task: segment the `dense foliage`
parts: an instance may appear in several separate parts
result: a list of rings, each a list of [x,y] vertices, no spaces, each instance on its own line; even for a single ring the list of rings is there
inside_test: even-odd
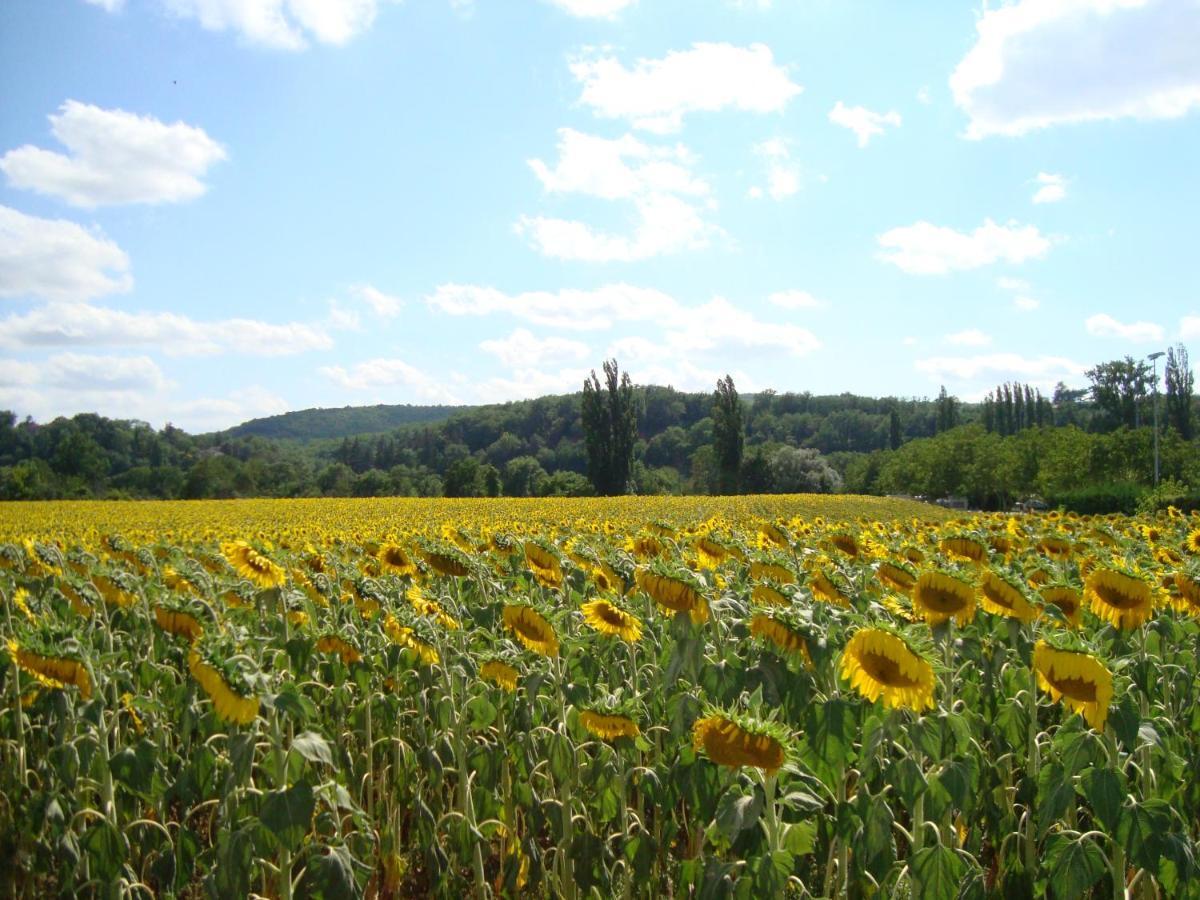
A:
[[[1200,519],[1171,510],[1157,517],[949,516],[932,506],[863,497],[560,499],[556,500],[269,500],[193,503],[0,504],[0,855],[0,892],[15,896],[517,897],[811,896],[1200,898],[1200,695]]]

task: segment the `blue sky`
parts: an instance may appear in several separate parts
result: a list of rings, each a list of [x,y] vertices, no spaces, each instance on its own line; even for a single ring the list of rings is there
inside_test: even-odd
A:
[[[0,406],[41,419],[88,410],[203,431],[290,409],[377,403],[492,402],[578,389],[587,371],[612,355],[640,381],[704,390],[729,371],[740,388],[929,396],[940,386],[973,400],[1002,380],[1082,385],[1088,365],[1200,338],[1200,275],[1195,248],[1200,186],[1200,4],[1195,0],[1036,0],[990,5],[802,0],[9,0],[0,10]]]

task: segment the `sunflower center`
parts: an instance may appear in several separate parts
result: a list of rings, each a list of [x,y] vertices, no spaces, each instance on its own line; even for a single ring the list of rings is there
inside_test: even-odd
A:
[[[620,611],[610,606],[599,606],[596,611],[600,618],[608,625],[619,627],[624,625],[624,616]]]
[[[1073,700],[1080,702],[1095,702],[1097,698],[1097,685],[1093,682],[1080,678],[1064,678],[1050,677],[1050,682],[1059,692]]]
[[[1114,586],[1106,584],[1097,584],[1094,588],[1095,593],[1106,605],[1118,609],[1137,609],[1144,603],[1140,597]]]
[[[993,585],[985,583],[982,588],[983,595],[991,602],[1006,609],[1013,609],[1015,601],[1002,590]]]
[[[867,651],[860,654],[859,663],[866,672],[876,681],[891,687],[916,687],[919,682],[904,673],[896,661],[882,654]]]
[[[922,605],[936,612],[943,613],[954,613],[965,607],[966,603],[963,598],[952,590],[945,589],[934,586],[926,586],[921,589],[920,597]]]

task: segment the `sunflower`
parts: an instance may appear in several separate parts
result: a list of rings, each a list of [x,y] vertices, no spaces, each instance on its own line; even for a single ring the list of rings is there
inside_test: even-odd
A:
[[[838,532],[830,535],[829,540],[833,547],[844,554],[852,558],[856,558],[861,554],[861,549],[856,539],[852,534],[845,532]]]
[[[339,656],[343,664],[347,666],[362,661],[362,655],[356,648],[347,641],[336,635],[328,634],[320,637],[317,641],[315,647],[318,652],[335,654]]]
[[[673,612],[688,612],[694,622],[701,623],[708,620],[708,604],[702,594],[689,583],[681,579],[639,568],[635,574],[637,586],[660,606]]]
[[[583,567],[589,572],[598,591],[605,594],[625,594],[626,586],[624,579],[612,566],[602,561],[590,562]]]
[[[717,712],[696,720],[693,729],[693,749],[698,753],[701,749],[714,763],[733,768],[748,766],[760,769],[770,774],[781,768],[786,760],[786,753],[779,726],[743,717],[735,717]]]
[[[751,636],[760,638],[770,642],[785,654],[800,654],[806,667],[811,669],[813,665],[807,642],[807,637],[789,623],[765,613],[758,613],[751,618],[749,629]]]
[[[1043,601],[1047,604],[1057,606],[1072,627],[1078,628],[1082,621],[1082,609],[1080,591],[1067,585],[1052,585],[1044,588],[1040,591]]]
[[[775,524],[766,521],[759,523],[758,532],[760,543],[763,543],[779,547],[786,548],[790,547],[791,541],[786,531]]]
[[[480,676],[500,687],[507,692],[511,693],[516,690],[519,672],[515,667],[499,659],[492,659],[485,662],[480,668]]]
[[[976,592],[974,587],[959,577],[940,570],[926,570],[918,576],[912,595],[914,610],[923,615],[931,626],[937,626],[952,618],[960,626],[966,625],[974,618],[976,610]]]
[[[918,712],[932,708],[934,704],[935,677],[932,665],[920,655],[914,652],[902,638],[888,631],[877,628],[864,628],[855,633],[843,651],[840,669],[842,675],[863,697],[872,702],[882,698],[885,708],[908,708]]]
[[[1153,597],[1151,586],[1140,577],[1111,568],[1098,567],[1089,574],[1085,583],[1084,596],[1092,612],[1119,629],[1130,629],[1137,628],[1149,619],[1153,610]]]
[[[973,563],[981,563],[987,558],[987,549],[985,545],[972,537],[964,536],[950,536],[942,539],[939,545],[942,551],[952,558],[961,558]]]
[[[101,596],[108,605],[124,608],[132,607],[137,601],[136,594],[126,589],[114,579],[98,574],[93,576],[92,583]]]
[[[437,573],[445,576],[456,577],[463,577],[469,574],[470,570],[467,564],[454,553],[424,549],[421,553],[422,558]]]
[[[649,559],[663,555],[667,548],[665,543],[652,533],[631,538],[626,543],[626,548],[631,554],[639,559]]]
[[[154,608],[155,621],[159,628],[175,636],[183,637],[190,642],[197,640],[201,635],[203,631],[201,624],[191,612],[171,608],[158,603]]]
[[[65,656],[40,653],[21,646],[15,638],[9,638],[6,644],[9,655],[18,668],[30,674],[36,681],[49,688],[59,689],[72,685],[78,688],[83,699],[90,699],[92,692],[92,683],[87,669],[79,660]]]
[[[1185,539],[1184,548],[1187,552],[1195,554],[1200,554],[1200,528],[1195,528],[1188,533]]]
[[[417,564],[403,547],[395,543],[387,543],[379,548],[376,558],[383,573],[399,576],[413,576],[417,574]]]
[[[791,601],[783,592],[768,584],[757,584],[752,589],[751,598],[756,603],[769,606],[787,607],[791,605]]]
[[[733,548],[728,547],[709,536],[703,535],[693,541],[693,547],[696,551],[699,563],[702,568],[711,569],[719,567],[725,560],[736,557]]]
[[[915,573],[906,565],[892,562],[886,560],[879,563],[876,569],[876,575],[878,579],[884,586],[904,595],[910,595],[916,583],[917,578]]]
[[[1056,535],[1046,535],[1039,539],[1036,546],[1039,551],[1050,558],[1061,561],[1069,558],[1073,550],[1073,545],[1069,539]]]
[[[849,608],[851,604],[849,594],[840,587],[834,581],[824,570],[817,569],[810,573],[807,584],[815,599],[838,606]]]
[[[761,561],[753,561],[750,565],[750,576],[753,580],[760,581],[769,579],[782,585],[797,583],[797,576],[792,570],[781,564]]]
[[[437,649],[430,643],[419,638],[413,628],[401,625],[393,615],[389,614],[384,619],[383,628],[386,635],[395,643],[403,648],[411,650],[422,665],[435,666],[440,660]]]
[[[641,623],[636,617],[605,599],[596,599],[583,604],[581,608],[586,622],[597,631],[604,635],[617,636],[631,643],[639,640],[641,635]]]
[[[561,587],[563,580],[563,574],[561,565],[557,557],[547,549],[534,542],[525,542],[524,547],[524,553],[527,565],[538,583],[547,588],[554,589]]]
[[[1085,718],[1089,725],[1097,730],[1103,730],[1113,693],[1112,675],[1102,661],[1088,653],[1059,649],[1040,639],[1034,647],[1033,664],[1040,687],[1049,693],[1054,701],[1062,701]]]
[[[30,621],[34,621],[36,617],[28,605],[29,591],[22,587],[16,589],[13,593],[11,599],[14,606]]]
[[[284,569],[245,541],[222,542],[221,549],[226,559],[238,575],[248,580],[261,589],[278,588],[286,582],[286,573]]]
[[[633,739],[640,735],[640,729],[637,723],[630,717],[622,715],[588,709],[580,712],[579,717],[579,724],[592,735],[602,740],[613,741],[623,737]]]
[[[256,696],[244,696],[235,691],[222,673],[202,657],[198,651],[194,649],[189,652],[189,670],[213,703],[217,715],[226,720],[238,724],[249,724],[257,717],[260,699]]]
[[[92,607],[79,590],[65,580],[60,580],[56,585],[57,589],[69,602],[73,610],[78,614],[85,617],[90,617],[93,613]]]
[[[993,571],[989,570],[984,573],[980,583],[980,592],[983,606],[986,611],[1003,617],[1014,618],[1026,624],[1036,617],[1036,611],[1029,603],[1020,589],[1009,580]]]
[[[511,631],[526,648],[540,655],[548,657],[557,657],[559,649],[559,642],[552,626],[534,607],[527,605],[505,605],[503,612],[503,623]]]

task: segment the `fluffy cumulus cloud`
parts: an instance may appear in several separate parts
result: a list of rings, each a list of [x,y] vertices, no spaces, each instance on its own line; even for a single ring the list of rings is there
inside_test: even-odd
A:
[[[828,114],[828,120],[855,133],[858,148],[866,148],[872,137],[882,135],[887,127],[898,127],[903,123],[900,114],[894,111],[883,113],[876,112],[861,106],[849,107],[839,100]]]
[[[178,202],[199,197],[207,188],[201,179],[211,165],[227,157],[224,149],[201,129],[180,122],[166,124],[150,116],[141,116],[118,109],[109,110],[69,99],[56,114],[49,115],[52,133],[68,152],[62,153],[27,145],[8,151],[0,160],[0,168],[12,186],[54,196],[76,206],[87,208],[113,204]]]
[[[299,50],[308,46],[310,40],[341,46],[373,25],[377,10],[378,0],[157,0],[170,15],[197,21],[206,30],[235,32],[247,42],[280,49]],[[88,0],[113,12],[124,6],[122,0]]]
[[[801,174],[800,167],[792,161],[789,142],[782,138],[773,138],[754,145],[754,153],[765,160],[766,168],[766,188],[756,185],[751,187],[748,192],[749,197],[756,199],[766,195],[778,201],[796,194],[801,189]]]
[[[1200,315],[1187,315],[1180,318],[1180,332],[1179,336],[1181,340],[1196,339],[1200,339]]]
[[[879,236],[877,240],[882,249],[879,258],[911,274],[942,274],[953,271],[973,269],[999,262],[1018,263],[1045,256],[1051,246],[1051,240],[1040,233],[1036,226],[1011,223],[1000,225],[989,219],[973,231],[966,233],[920,221],[912,225],[892,229]]]
[[[771,293],[767,298],[770,303],[783,309],[796,310],[809,310],[826,308],[828,304],[825,300],[818,298],[806,291],[795,289],[791,289]]]
[[[624,9],[635,4],[638,0],[548,0],[552,5],[574,16],[582,18],[613,18]]]
[[[363,392],[400,388],[408,392],[406,398],[442,403],[455,403],[459,401],[456,395],[442,382],[418,368],[400,359],[394,358],[373,358],[355,364],[348,369],[340,365],[320,367],[318,372],[338,386],[348,390]],[[391,396],[393,392],[389,390],[387,395]]]
[[[670,295],[658,290],[617,283],[592,290],[564,289],[556,291],[533,291],[509,294],[491,287],[461,284],[443,284],[425,299],[430,308],[452,315],[479,316],[502,313],[542,326],[581,331],[610,329],[618,322],[666,322],[683,312],[681,305]]]
[[[946,343],[957,346],[978,347],[987,345],[991,343],[991,337],[977,328],[973,328],[946,335],[945,338]]]
[[[1156,323],[1144,321],[1124,323],[1107,314],[1099,313],[1086,318],[1085,327],[1088,334],[1094,337],[1113,338],[1134,343],[1162,342],[1165,337],[1164,329]]]
[[[129,290],[133,283],[127,255],[98,229],[87,229],[72,221],[34,217],[0,205],[0,297],[30,297],[55,300],[81,300]]]
[[[183,315],[167,312],[130,313],[80,302],[54,301],[23,314],[13,314],[0,320],[0,347],[11,349],[45,347],[148,346],[170,356],[202,356],[226,353],[271,357],[332,348],[333,340],[321,327],[302,323],[272,323],[247,319],[198,321]]]
[[[400,298],[387,294],[368,284],[353,286],[351,293],[370,307],[375,314],[383,318],[392,318],[398,316],[404,304]]]
[[[1024,0],[987,9],[977,20],[977,41],[955,69],[949,83],[956,103],[968,116],[967,136],[1016,135],[1058,124],[1123,118],[1166,119],[1179,117],[1200,106],[1200,5],[1193,0]]]
[[[740,47],[725,43],[696,43],[688,50],[671,52],[661,59],[640,59],[630,67],[612,55],[596,55],[572,60],[569,69],[582,86],[580,102],[600,117],[628,119],[636,128],[666,134],[680,129],[686,114],[732,108],[759,113],[781,112],[802,87],[792,81],[786,67],[776,63],[770,48],[763,44]]]
[[[1061,201],[1066,197],[1066,179],[1061,175],[1042,172],[1037,175],[1036,181],[1039,186],[1032,199],[1034,204],[1055,203]]]
[[[540,159],[531,159],[529,165],[547,193],[555,195],[574,195],[631,203],[630,232],[614,234],[578,220],[544,216],[522,216],[514,227],[543,255],[555,258],[588,261],[631,261],[706,246],[719,229],[705,218],[706,209],[712,204],[709,185],[691,171],[696,160],[685,146],[651,146],[631,135],[611,140],[565,128],[559,130],[558,161],[552,166]]]
[[[539,338],[526,329],[518,328],[505,338],[484,340],[480,345],[482,350],[497,357],[501,363],[510,368],[533,368],[566,361],[579,361],[589,354],[589,347],[580,341],[554,336]]]
[[[915,369],[930,376],[931,382],[987,382],[1013,380],[1025,382],[1041,387],[1051,387],[1060,380],[1080,379],[1087,367],[1065,357],[1053,356],[1026,357],[1015,353],[995,353],[953,357],[948,356],[920,359],[915,362]]]

